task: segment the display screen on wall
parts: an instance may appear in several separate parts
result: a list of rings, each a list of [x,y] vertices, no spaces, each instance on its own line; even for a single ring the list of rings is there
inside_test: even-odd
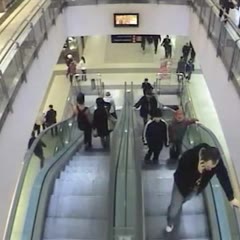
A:
[[[114,26],[117,27],[138,27],[139,25],[139,14],[137,13],[115,13],[114,16]]]

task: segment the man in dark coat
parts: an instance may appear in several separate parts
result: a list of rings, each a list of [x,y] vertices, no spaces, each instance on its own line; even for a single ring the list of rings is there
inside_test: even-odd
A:
[[[33,151],[36,156],[40,159],[40,168],[42,168],[44,164],[44,159],[43,146],[45,149],[46,145],[41,139],[39,139]],[[34,133],[33,131],[30,139],[28,143],[28,149],[30,149],[32,145],[36,138]]]
[[[158,104],[156,99],[152,94],[151,92],[147,91],[146,90],[146,95],[140,98],[140,99],[134,106],[135,108],[139,108],[140,106],[140,115],[143,119],[144,124],[145,126],[147,122],[150,117],[151,113],[155,111],[157,108]]]
[[[173,230],[176,219],[180,213],[183,203],[190,199],[192,196],[197,195],[203,191],[208,184],[212,177],[216,174],[217,177],[231,205],[239,207],[240,205],[239,201],[234,198],[234,194],[233,190],[227,171],[226,167],[225,167],[219,151],[216,147],[212,147],[205,143],[203,143],[185,152],[180,159],[178,166],[174,174],[174,184],[172,194],[171,202],[168,211],[167,220],[168,224],[166,228],[167,233]]]
[[[57,118],[56,120],[57,114],[56,110],[53,109],[53,105],[49,105],[49,109],[46,114],[45,119],[45,121],[46,127],[50,127],[55,124],[57,123]],[[54,136],[54,130],[52,127],[51,130],[51,135]],[[57,135],[57,128],[55,128],[55,134]]]
[[[164,144],[167,148],[169,146],[168,129],[166,122],[161,119],[162,115],[162,113],[160,109],[156,109],[156,110],[152,115],[153,119],[149,121],[146,125],[144,132],[145,138],[149,149],[145,157],[145,160],[147,164],[150,160],[153,153],[153,164],[157,164],[158,162],[159,156]]]
[[[183,57],[185,60],[186,62],[188,59],[188,58],[191,48],[189,44],[190,43],[187,43],[183,46],[182,51]]]

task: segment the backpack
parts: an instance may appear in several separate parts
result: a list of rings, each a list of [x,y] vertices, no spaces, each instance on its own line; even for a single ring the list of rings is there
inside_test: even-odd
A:
[[[78,117],[77,115],[78,128],[83,131],[90,125],[89,122],[88,118],[86,114],[86,111],[89,109],[86,107],[82,110],[81,111],[78,107]]]

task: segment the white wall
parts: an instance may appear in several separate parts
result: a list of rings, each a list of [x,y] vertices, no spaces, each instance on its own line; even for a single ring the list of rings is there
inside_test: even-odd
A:
[[[0,214],[0,239],[2,239],[6,221],[10,205],[17,180],[19,174],[29,138],[31,133],[31,128],[35,120],[49,82],[54,66],[56,63],[63,45],[66,38],[64,23],[64,15],[60,15],[57,20],[57,24],[50,30],[48,40],[44,42],[39,52],[39,57],[33,63],[27,75],[28,82],[22,86],[13,104],[13,114],[10,113],[4,125],[0,135],[0,150],[1,156],[0,179],[0,191],[1,195]]]
[[[188,7],[183,5],[145,4],[110,4],[106,5],[100,5],[84,6],[68,7],[66,11],[66,19],[68,35],[70,36],[91,35],[99,35],[122,34],[152,34],[156,33],[178,35],[188,35],[189,25],[189,14]],[[135,12],[140,14],[140,23],[139,28],[114,28],[113,21],[113,13],[119,13],[122,12]]]
[[[222,62],[221,59],[216,57],[216,50],[210,39],[207,39],[207,35],[203,25],[200,24],[197,16],[190,9],[190,37],[192,41],[197,53],[197,57],[200,62],[208,88],[211,94],[212,99],[214,103],[217,114],[224,134],[225,140],[215,131],[216,134],[225,146],[225,142],[229,150],[226,149],[226,153],[229,157],[230,154],[236,169],[240,170],[240,146],[239,148],[240,140],[239,124],[240,122],[240,100],[238,95],[232,83],[233,82],[228,81],[228,75]],[[215,126],[212,126],[212,130],[214,130]],[[199,93],[204,95],[204,92]],[[210,114],[207,111],[206,114]],[[203,103],[203,108],[205,107]]]

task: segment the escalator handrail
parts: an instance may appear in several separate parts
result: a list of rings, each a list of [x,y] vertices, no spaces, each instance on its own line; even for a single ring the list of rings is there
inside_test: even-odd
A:
[[[38,143],[46,133],[57,127],[59,127],[65,125],[65,123],[70,122],[72,125],[76,118],[75,114],[72,115],[74,116],[72,116],[67,119],[57,123],[49,127],[44,130],[38,135],[33,143],[26,153],[24,157],[23,164],[16,186],[17,186],[15,192],[13,196],[13,201],[10,208],[9,213],[10,213],[7,222],[6,227],[6,231],[4,235],[4,239],[10,239],[10,237],[12,233],[13,226],[15,219],[18,206],[24,182],[28,169],[31,159],[34,154],[34,150]],[[94,104],[89,107],[89,109],[93,109],[95,105],[96,104]]]
[[[34,153],[34,150],[37,145],[39,141],[48,131],[64,124],[69,121],[74,120],[74,116],[69,118],[61,122],[55,124],[48,128],[47,128],[41,132],[35,140],[30,148],[26,153],[24,157],[23,165],[21,171],[19,178],[18,178],[16,186],[17,186],[13,197],[13,201],[10,208],[9,212],[10,212],[7,222],[6,227],[7,225],[6,231],[4,235],[4,239],[10,239],[11,233],[12,235],[12,230],[15,218],[18,205],[22,190],[27,171],[30,163],[31,158]]]
[[[214,142],[215,145],[219,150],[225,166],[228,168],[229,168],[229,165],[226,159],[226,157],[219,141],[213,132],[208,128],[203,125],[204,124],[199,123],[195,123],[198,127],[202,129],[209,134]],[[231,171],[233,171],[234,179],[235,180],[234,184],[236,184],[238,188],[238,190],[240,186],[238,181],[237,180],[237,174],[235,168],[232,168]],[[238,209],[233,208],[234,213],[237,221],[238,221],[240,227],[240,221],[239,223],[240,217],[240,213]],[[232,178],[231,181],[233,181]]]
[[[112,222],[109,223],[111,229],[111,227],[114,229],[116,225],[116,218],[117,214],[116,210],[117,206],[117,187],[118,175],[120,160],[121,153],[123,142],[123,137],[124,131],[122,128],[121,134],[119,137],[120,141],[119,142],[118,150],[115,156],[114,155],[115,159],[115,161],[113,165],[113,169],[111,169],[112,177],[112,179],[110,179],[110,185],[112,181],[112,185],[113,184],[110,190],[111,190],[112,188],[112,192],[110,191],[110,194],[113,196],[109,199],[111,199],[113,203],[112,209],[110,209],[110,218],[112,218]],[[121,115],[121,118],[115,128],[115,130],[113,134],[113,137],[120,129],[121,123],[124,129],[125,125],[125,123],[127,114],[126,101],[126,84],[125,82],[124,97],[124,103]],[[114,233],[114,231],[110,231],[109,238],[109,240],[115,238]],[[114,146],[115,148],[117,147],[115,146]]]

